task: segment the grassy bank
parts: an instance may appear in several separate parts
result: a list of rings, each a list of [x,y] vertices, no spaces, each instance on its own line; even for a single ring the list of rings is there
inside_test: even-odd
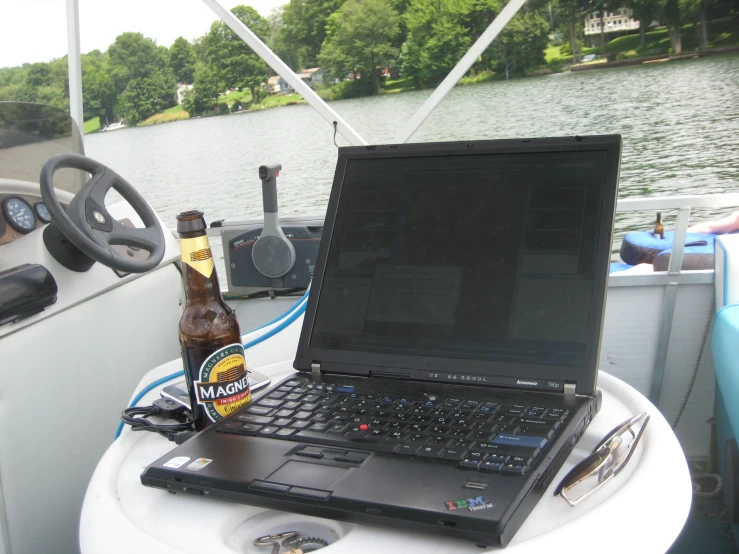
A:
[[[99,131],[100,127],[100,122],[99,117],[96,117],[84,122],[83,129],[84,134],[95,133]]]
[[[187,119],[190,117],[189,113],[185,111],[181,105],[178,105],[153,115],[139,123],[138,126],[147,126]]]

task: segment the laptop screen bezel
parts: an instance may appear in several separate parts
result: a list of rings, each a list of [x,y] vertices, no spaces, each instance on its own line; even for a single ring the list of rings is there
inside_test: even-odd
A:
[[[434,381],[423,377],[428,372],[449,371],[450,359],[445,357],[424,356],[317,348],[310,345],[330,244],[334,233],[339,200],[341,195],[347,163],[351,160],[432,156],[574,152],[600,151],[608,153],[604,175],[604,191],[594,282],[594,294],[590,320],[591,332],[588,338],[583,366],[542,364],[464,359],[453,359],[454,371],[460,374],[480,374],[481,369],[486,375],[515,380],[529,380],[556,379],[562,382],[576,383],[576,393],[594,395],[597,381],[597,369],[603,325],[618,185],[621,145],[621,135],[529,139],[385,145],[340,148],[316,265],[294,364],[295,369],[309,371],[313,363],[320,363],[321,371],[359,375],[368,375],[374,372],[387,376],[395,375],[413,379]]]

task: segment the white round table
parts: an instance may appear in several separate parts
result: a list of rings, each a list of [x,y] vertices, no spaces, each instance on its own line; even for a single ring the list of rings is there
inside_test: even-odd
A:
[[[638,392],[618,379],[601,372],[598,385],[603,394],[602,408],[546,493],[505,550],[511,553],[552,553],[665,552],[680,533],[691,505],[691,483],[686,462],[679,444],[666,421],[655,407]],[[243,552],[269,554],[271,550],[252,546],[253,539],[268,533],[293,529],[308,534],[319,534],[333,542],[323,550],[327,554],[355,554],[375,552],[480,553],[481,549],[467,541],[315,518],[211,499],[174,494],[141,486],[139,476],[145,467],[176,446],[156,434],[131,432],[127,428],[107,451],[98,466],[87,491],[80,523],[81,554],[151,553],[162,554],[230,554]],[[627,417],[646,410],[652,418],[627,469],[573,509],[561,498],[553,496],[552,490],[567,470],[589,453],[605,433]],[[152,371],[142,380],[140,388],[181,368],[180,360],[176,360]],[[289,361],[255,368],[271,375],[274,382],[293,370]],[[141,405],[147,405],[160,395],[155,389],[142,399]]]

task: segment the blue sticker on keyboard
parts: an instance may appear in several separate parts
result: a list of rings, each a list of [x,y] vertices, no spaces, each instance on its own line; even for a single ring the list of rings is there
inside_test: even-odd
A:
[[[335,390],[338,392],[343,393],[353,393],[354,391],[354,387],[352,386],[337,386]]]
[[[511,445],[534,448],[542,448],[547,444],[548,440],[542,437],[528,436],[519,436],[515,435],[501,434],[496,437],[492,442],[493,444],[504,445]]]

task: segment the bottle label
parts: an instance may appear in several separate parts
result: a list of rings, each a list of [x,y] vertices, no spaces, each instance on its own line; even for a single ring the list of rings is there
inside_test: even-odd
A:
[[[223,347],[209,355],[204,361],[199,371],[199,380],[194,383],[195,394],[198,403],[203,406],[210,421],[217,422],[241,408],[251,400],[250,390],[247,376],[243,345],[237,343]]]
[[[184,238],[180,240],[181,256],[181,261],[196,270],[207,278],[210,277],[214,269],[214,264],[211,250],[207,236],[205,235],[192,238]]]

